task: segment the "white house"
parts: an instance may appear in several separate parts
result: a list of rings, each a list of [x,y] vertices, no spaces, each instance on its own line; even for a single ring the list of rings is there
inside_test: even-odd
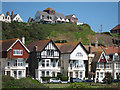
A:
[[[70,43],[64,43],[62,44],[56,43],[57,47],[60,49],[61,53],[61,73],[67,76],[69,76],[69,80],[71,76],[73,78],[78,78],[82,79],[87,76],[87,72],[88,73],[86,69],[89,67],[87,67],[88,59],[88,53],[86,49],[84,47],[79,41],[79,43],[77,42],[74,42]]]
[[[1,70],[3,75],[8,75],[13,77],[17,79],[24,77],[26,77],[28,68],[28,63],[26,62],[29,54],[29,51],[20,39],[16,38],[17,39],[11,39],[0,41],[1,43],[2,41],[2,58],[0,60],[1,66]]]
[[[29,45],[27,45],[27,46],[31,52],[30,55],[29,59],[30,75],[34,78],[40,81],[41,82],[42,82],[42,78],[40,77],[57,77],[57,74],[60,73],[60,52],[59,50],[53,42],[52,40],[48,39],[46,40],[41,40],[34,42]]]
[[[100,81],[98,82],[102,82],[103,78],[105,77],[105,73],[108,72],[110,72],[114,79],[117,79],[117,75],[120,75],[120,53],[119,49],[120,49],[119,47],[102,47],[103,52],[101,54],[100,58],[98,60],[97,65],[95,78],[98,80]]]
[[[0,14],[0,21],[2,22],[11,23],[11,21],[22,22],[23,22],[23,21],[19,14],[15,14],[14,16],[13,12],[12,10],[11,16],[8,11],[5,16],[2,12],[2,14]]]

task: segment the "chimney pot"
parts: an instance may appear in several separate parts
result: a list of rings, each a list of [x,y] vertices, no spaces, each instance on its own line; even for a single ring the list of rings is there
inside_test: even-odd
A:
[[[6,15],[9,15],[9,12],[7,12]]]
[[[25,44],[25,37],[22,37],[22,43]]]
[[[12,12],[12,17],[13,15],[13,10]]]

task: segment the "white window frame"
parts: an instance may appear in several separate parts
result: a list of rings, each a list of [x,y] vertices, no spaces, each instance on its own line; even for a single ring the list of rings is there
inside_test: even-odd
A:
[[[83,54],[81,52],[77,52],[76,55],[78,57],[83,57]]]
[[[83,72],[81,70],[80,74],[80,78],[84,77],[83,76]]]
[[[96,74],[97,78],[99,78],[99,72],[96,72],[97,76]]]
[[[104,68],[104,63],[99,63],[99,68]]]
[[[111,63],[106,63],[105,66],[105,68],[110,69],[111,67]]]
[[[100,72],[100,78],[103,78],[103,72]]]
[[[119,69],[120,67],[120,62],[117,62],[116,65],[116,69]]]
[[[13,49],[13,55],[16,56],[22,56],[23,54],[23,50],[21,49]]]

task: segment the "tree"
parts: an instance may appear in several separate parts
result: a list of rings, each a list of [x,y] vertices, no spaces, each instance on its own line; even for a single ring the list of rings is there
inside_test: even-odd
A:
[[[107,72],[106,74],[105,72],[105,76],[103,80],[104,83],[111,84],[113,80],[113,77],[112,77],[110,72]]]

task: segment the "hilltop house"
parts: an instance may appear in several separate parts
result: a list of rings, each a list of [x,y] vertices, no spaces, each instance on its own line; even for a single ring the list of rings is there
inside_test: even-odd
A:
[[[8,11],[5,16],[2,12],[2,14],[0,14],[0,21],[2,22],[11,23],[11,21],[22,22],[23,21],[19,14],[13,14],[13,10],[10,16]]]
[[[25,38],[23,36],[22,41],[18,38],[14,39],[2,40],[0,42],[1,42],[2,52],[1,50],[2,56],[1,60],[0,58],[1,71],[3,75],[8,75],[13,77],[17,79],[24,77],[26,77],[28,69],[28,63],[26,62],[29,55],[29,51],[24,44],[24,42]]]
[[[48,8],[42,11],[37,11],[37,13],[35,15],[34,19],[30,17],[28,20],[28,23],[31,22],[45,23],[64,23],[62,22],[67,23],[69,22],[76,23],[78,22],[78,18],[74,15],[76,14],[70,15],[65,16],[65,15],[61,13],[55,12],[56,11],[51,8]]]
[[[46,40],[42,40],[36,41],[26,46],[28,47],[30,51],[29,60],[29,71],[31,76],[37,80],[40,80],[38,81],[42,82],[42,78],[40,77],[48,77],[46,76],[52,77],[56,77],[59,72],[60,74],[60,52],[59,50],[53,42],[52,40],[48,39]]]
[[[96,79],[94,80],[99,80],[97,81],[102,82],[103,78],[105,77],[105,73],[108,72],[110,72],[113,77],[113,79],[117,79],[117,75],[120,75],[120,53],[119,49],[120,49],[119,47],[102,47],[102,52],[97,62],[96,74],[95,77]]]
[[[109,31],[112,33],[120,34],[120,24],[119,24],[112,29]]]
[[[57,46],[61,52],[61,59],[60,57],[61,61],[61,73],[66,76],[69,76],[69,80],[71,78],[75,78],[84,79],[82,78],[87,77],[88,69],[88,53],[87,51],[82,44],[83,43],[77,42],[73,42],[71,43],[66,43],[60,44],[62,43],[56,43]]]

